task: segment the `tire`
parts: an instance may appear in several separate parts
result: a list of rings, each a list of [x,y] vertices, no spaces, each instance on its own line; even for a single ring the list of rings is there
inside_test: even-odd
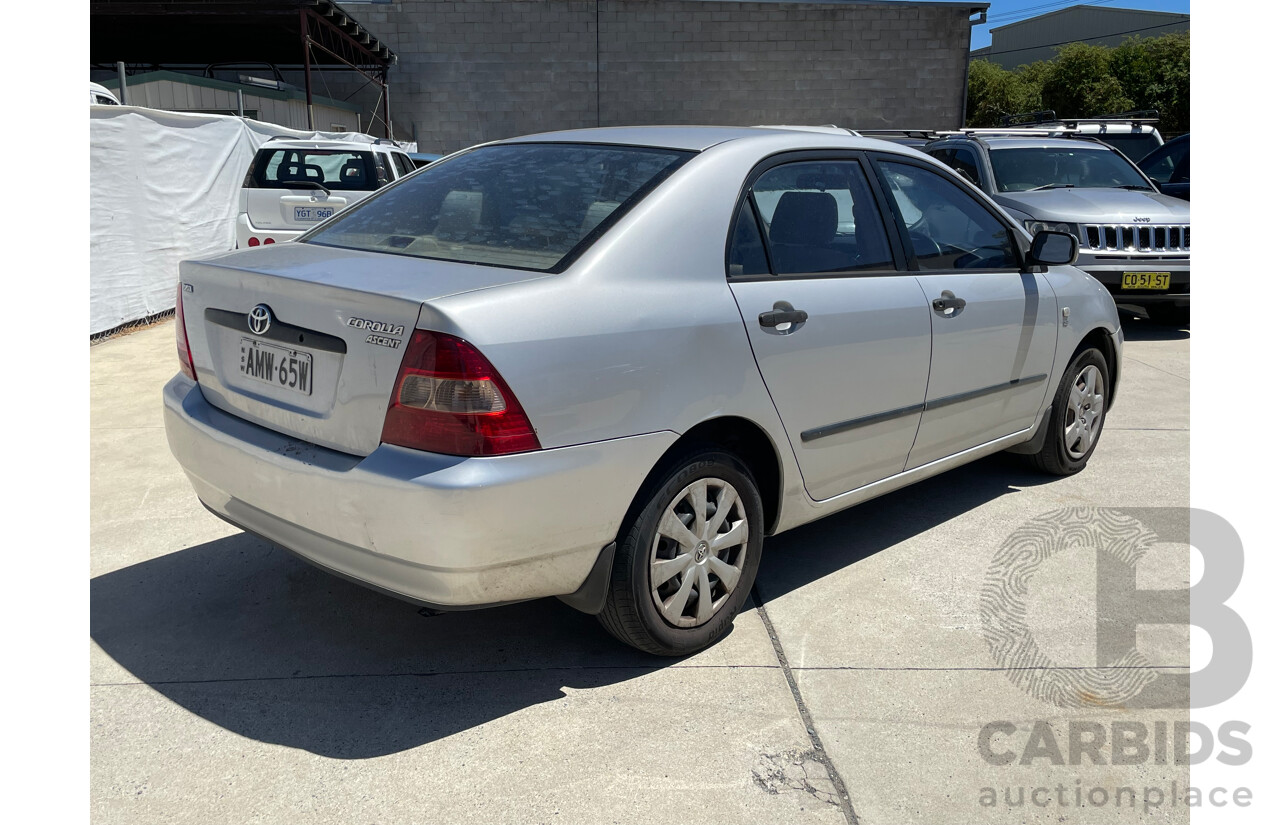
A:
[[[757,486],[748,468],[733,455],[716,449],[700,449],[675,462],[638,500],[644,503],[620,533],[605,606],[598,619],[607,631],[621,641],[648,653],[663,656],[683,656],[702,650],[725,636],[751,589],[758,569],[763,541],[763,505]],[[698,529],[694,505],[700,491],[705,504],[702,529]],[[723,547],[715,548],[709,542],[735,534]],[[654,575],[668,577],[653,587]],[[710,594],[704,602],[704,586]]]
[[[1190,308],[1166,305],[1155,305],[1147,308],[1147,314],[1150,320],[1159,324],[1181,328],[1188,328],[1190,319]]]
[[[1105,358],[1099,350],[1090,348],[1077,355],[1063,375],[1050,411],[1049,431],[1042,449],[1032,456],[1033,462],[1041,471],[1060,476],[1073,475],[1084,468],[1098,443],[1105,420],[1110,382],[1109,372]]]

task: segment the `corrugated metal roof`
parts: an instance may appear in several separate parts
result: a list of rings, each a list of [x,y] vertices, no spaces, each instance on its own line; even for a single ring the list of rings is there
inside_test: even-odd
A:
[[[304,91],[292,88],[280,89],[272,89],[254,85],[242,84],[167,70],[157,70],[128,76],[127,85],[129,89],[146,84],[165,80],[199,87],[230,91],[242,91],[248,96],[278,100],[306,100]],[[319,95],[312,95],[315,104],[353,112],[362,112],[362,107],[353,103]],[[119,80],[105,78],[101,83],[114,93],[118,93]]]
[[[1156,18],[1160,17],[1169,18],[1168,22],[1177,22],[1191,19],[1189,14],[1122,8],[1105,7],[1080,4],[1017,21],[989,29],[992,34],[1014,28],[1048,21],[1052,24],[1061,21],[1051,21],[1049,19],[1067,15],[1077,16],[1081,13],[1100,16],[1119,14],[1124,15],[1141,15]]]
[[[342,34],[361,55],[368,54],[362,65],[390,66],[397,62],[396,54],[363,26],[352,14],[331,0],[90,0],[90,64],[111,65],[118,61],[147,64],[192,64],[250,60],[292,65],[301,62],[301,15],[308,12]],[[325,57],[314,65],[341,65]]]

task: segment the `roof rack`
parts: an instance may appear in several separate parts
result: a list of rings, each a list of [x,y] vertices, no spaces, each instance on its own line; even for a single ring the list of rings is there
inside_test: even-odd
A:
[[[1136,126],[1158,124],[1160,117],[1158,110],[1144,110],[1107,114],[1086,118],[1059,118],[1053,110],[1043,110],[1041,111],[1017,114],[1004,116],[1001,120],[1002,127],[1035,126],[1053,123],[1071,128],[1083,124],[1091,124],[1104,125],[1120,123]]]
[[[1049,122],[1056,122],[1058,119],[1055,110],[1042,110],[1038,111],[1002,116],[1001,123],[1002,126],[1031,125]]]
[[[1052,124],[1059,124],[1065,127],[1073,128],[1083,124],[1100,125],[1123,124],[1132,126],[1157,125],[1160,119],[1159,111],[1155,110],[1141,110],[1101,115],[1087,118],[1058,118],[1055,112],[1050,110],[1004,116],[1001,120],[1002,127],[1031,127]]]
[[[929,140],[935,139],[943,133],[935,130],[927,129],[857,129],[859,135],[872,137],[886,135],[890,135],[924,139]]]
[[[939,132],[938,136],[945,137],[967,135],[1003,135],[1036,137],[1040,136],[1051,137],[1069,133],[1076,134],[1079,130],[1063,126],[1054,128],[1014,127],[972,127]]]
[[[1088,140],[1101,143],[1098,135],[1094,133],[1086,133],[1078,128],[1064,126],[1055,128],[1030,128],[1012,127],[1008,128],[992,127],[979,127],[948,131],[937,132],[937,138],[965,136],[976,137],[1022,137],[1031,138],[1040,137],[1067,138],[1081,140]]]
[[[1128,121],[1137,124],[1157,123],[1160,119],[1160,114],[1158,110],[1149,109],[1099,115],[1089,118],[1087,122],[1102,121]]]

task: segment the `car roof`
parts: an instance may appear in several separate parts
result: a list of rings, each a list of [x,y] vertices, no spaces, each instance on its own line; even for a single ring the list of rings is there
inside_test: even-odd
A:
[[[372,150],[377,144],[366,141],[348,141],[327,139],[315,140],[298,139],[282,140],[272,139],[262,144],[259,148],[267,149],[280,148],[335,149],[349,149]]]
[[[506,144],[552,142],[610,144],[701,151],[726,142],[752,140],[792,143],[797,149],[816,145],[845,147],[853,149],[883,149],[887,142],[858,136],[848,130],[832,126],[781,126],[737,127],[713,126],[635,126],[631,127],[606,127],[561,131],[522,136],[497,142]],[[901,149],[901,145],[889,144]],[[785,141],[788,136],[794,140]]]

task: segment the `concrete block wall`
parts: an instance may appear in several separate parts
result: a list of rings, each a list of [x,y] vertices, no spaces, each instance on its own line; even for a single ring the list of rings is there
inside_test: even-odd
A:
[[[600,3],[601,123],[606,126],[631,123],[798,124],[833,124],[853,128],[951,128],[961,125],[962,92],[970,37],[967,8],[900,4],[801,4],[607,0]]]
[[[397,138],[416,138],[422,151],[447,152],[480,142],[535,132],[603,125],[666,124],[836,124],[857,128],[952,128],[960,125],[969,41],[968,6],[869,3],[705,2],[698,0],[405,0],[389,4],[349,4],[347,9],[400,56],[391,76],[391,103]]]

